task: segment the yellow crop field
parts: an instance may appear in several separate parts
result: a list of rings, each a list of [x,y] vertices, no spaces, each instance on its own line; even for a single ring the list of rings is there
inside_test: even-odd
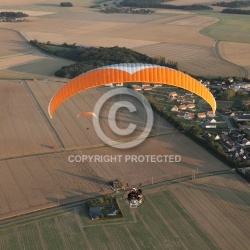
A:
[[[250,66],[250,59],[249,61],[250,55],[250,44],[242,43],[240,43],[228,42],[223,41],[219,43],[219,47],[218,45],[220,55],[226,60],[234,63],[243,67],[247,70],[248,74],[248,77],[250,74],[250,70],[249,72]]]

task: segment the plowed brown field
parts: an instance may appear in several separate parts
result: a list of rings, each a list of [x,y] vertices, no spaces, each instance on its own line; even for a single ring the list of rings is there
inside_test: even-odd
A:
[[[154,137],[149,138],[135,149],[120,150],[108,147],[99,139],[94,129],[91,117],[76,117],[78,113],[84,110],[92,110],[97,100],[110,88],[102,87],[92,89],[74,96],[61,105],[55,112],[53,119],[48,118],[47,108],[50,99],[57,89],[64,84],[64,80],[55,78],[49,80],[37,81],[10,82],[6,81],[0,82],[2,107],[1,145],[0,171],[2,172],[0,180],[0,198],[3,202],[0,211],[1,217],[56,204],[59,200],[63,203],[79,197],[84,198],[107,192],[109,189],[106,182],[115,178],[119,178],[123,181],[136,185],[141,181],[144,185],[188,175],[192,175],[193,171],[206,172],[227,169],[227,167],[203,149],[172,127],[165,121],[156,115],[153,129],[151,133]],[[181,162],[176,163],[164,162],[142,162],[131,160],[125,160],[126,155],[181,155]],[[100,161],[69,162],[69,155],[93,155],[110,156],[121,155],[121,161],[106,162]],[[135,116],[125,112],[118,119],[119,127],[125,127],[132,121],[141,123],[135,134],[140,134],[141,127],[145,122],[145,116],[142,108]],[[106,106],[102,114],[102,125],[105,131],[108,127],[107,115],[111,104]],[[108,134],[112,136],[111,131],[107,130]]]
[[[171,192],[177,199],[184,208],[218,246],[221,249],[248,249],[250,243],[249,236],[249,228],[248,226],[250,222],[249,212],[250,206],[250,193],[249,189],[250,185],[239,176],[230,174],[199,179],[197,179],[193,182],[188,182],[176,185],[171,187]]]

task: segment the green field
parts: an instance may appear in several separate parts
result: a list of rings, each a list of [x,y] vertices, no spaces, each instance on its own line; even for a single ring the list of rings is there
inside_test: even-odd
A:
[[[140,208],[134,209],[130,209],[120,198],[119,203],[125,218],[100,221],[91,221],[88,215],[88,211],[85,205],[72,208],[68,210],[63,210],[59,213],[52,216],[44,216],[38,219],[34,219],[8,225],[4,225],[0,230],[0,249],[27,249],[25,250],[45,249],[144,249],[216,249],[216,246],[196,223],[185,211],[171,194],[168,190],[154,194],[147,195],[145,202]]]
[[[235,42],[246,43],[250,43],[250,34],[249,30],[250,16],[248,15],[225,14],[224,14],[217,13],[215,14],[208,14],[209,16],[214,17],[220,19],[220,21],[207,27],[206,27],[200,31],[202,34],[210,37],[215,39],[219,41],[226,41]]]

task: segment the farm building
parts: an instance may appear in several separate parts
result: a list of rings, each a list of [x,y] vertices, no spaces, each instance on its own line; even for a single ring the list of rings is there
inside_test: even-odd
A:
[[[92,220],[99,219],[101,215],[101,210],[100,206],[92,206],[90,207],[89,208],[90,217]]]

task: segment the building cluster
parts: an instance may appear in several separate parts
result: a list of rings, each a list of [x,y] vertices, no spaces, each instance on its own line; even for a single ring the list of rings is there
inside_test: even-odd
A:
[[[0,17],[0,22],[21,22],[26,20],[24,19],[16,18],[6,17]]]
[[[201,126],[205,128],[216,128],[217,124],[216,126],[217,121],[215,118],[215,114],[211,111],[197,113],[197,111],[195,114],[196,108],[195,100],[193,97],[192,93],[187,92],[186,94],[182,96],[178,96],[176,92],[173,92],[169,93],[169,99],[175,101],[173,100],[178,101],[179,105],[174,105],[171,109],[172,112],[175,112],[177,117],[182,118],[189,120],[191,120],[195,118],[199,119],[201,122]]]
[[[228,153],[228,154],[230,158],[234,158],[240,161],[241,162],[250,162],[250,153],[248,149],[250,145],[250,141],[246,138],[246,135],[242,132],[238,130],[230,130],[229,132],[223,131],[220,135],[218,134],[213,138],[214,140],[219,142],[223,148],[224,152]],[[212,135],[211,134],[206,132],[203,136],[204,137],[212,137]]]
[[[231,117],[237,122],[245,122],[250,121],[250,111],[234,111],[230,114],[230,118]]]
[[[132,87],[134,90],[139,91],[150,91],[155,88],[159,87],[163,87],[162,86],[161,84],[154,84],[153,86],[147,83],[142,83],[142,85],[137,84],[133,84]]]
[[[220,90],[223,90],[232,89],[236,91],[245,91],[246,93],[250,92],[250,84],[249,82],[239,81],[234,81],[234,79],[230,77],[224,81],[214,81],[214,82],[212,85],[208,80],[204,81],[200,80],[201,83],[209,89],[216,99],[221,97]]]

